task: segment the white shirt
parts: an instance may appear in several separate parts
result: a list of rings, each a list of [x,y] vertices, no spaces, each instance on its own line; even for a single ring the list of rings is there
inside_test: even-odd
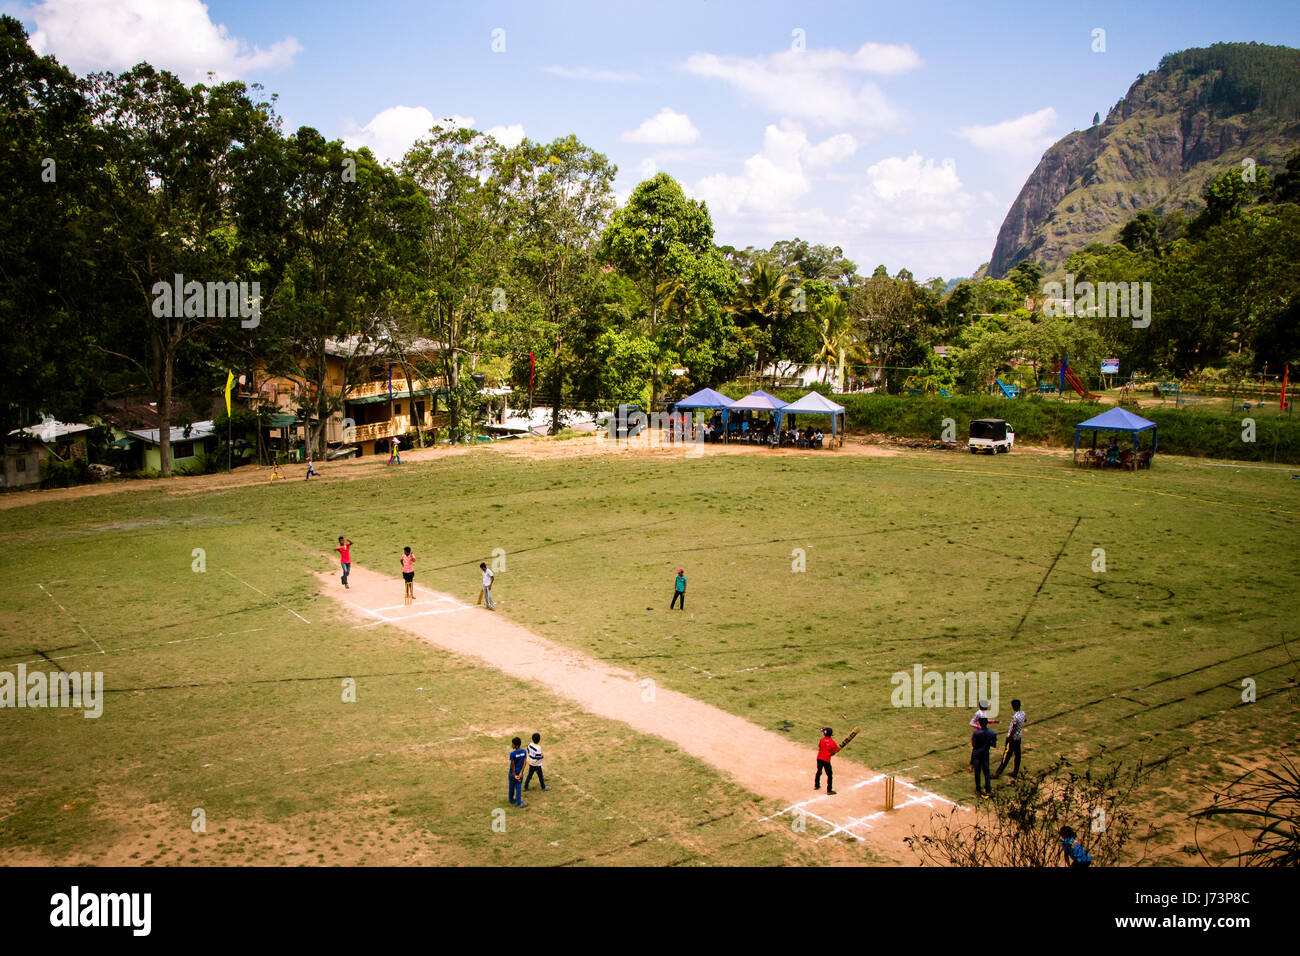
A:
[[[493,585],[494,573],[491,569],[485,569],[483,573],[483,588],[489,588]]]
[[[977,729],[979,728],[979,717],[987,717],[987,715],[983,709],[978,709],[970,722],[970,726]]]

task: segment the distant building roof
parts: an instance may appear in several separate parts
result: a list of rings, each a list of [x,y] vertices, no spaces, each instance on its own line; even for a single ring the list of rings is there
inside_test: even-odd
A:
[[[184,427],[171,427],[169,433],[171,442],[175,442],[201,440],[214,434],[215,428],[212,420],[193,423],[190,427],[190,433],[186,436]],[[148,429],[130,430],[128,434],[152,444],[160,444],[160,428]]]
[[[79,434],[92,430],[93,426],[79,423],[64,423],[47,417],[40,423],[28,427],[11,430],[8,435],[37,438],[46,443],[52,443],[73,435]]]
[[[150,395],[105,399],[98,405],[97,414],[103,419],[124,430],[157,428],[159,424],[158,404]],[[172,419],[183,421],[195,419],[194,410],[177,397],[173,397],[171,409]]]

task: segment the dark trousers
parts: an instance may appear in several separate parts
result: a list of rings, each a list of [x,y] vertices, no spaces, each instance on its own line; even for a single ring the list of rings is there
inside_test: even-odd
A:
[[[524,790],[528,789],[534,774],[538,777],[540,786],[545,788],[545,784],[542,766],[537,766],[529,765],[527,775],[524,784]]]
[[[1012,776],[1017,776],[1020,770],[1021,754],[1021,740],[1008,738],[1006,744],[1003,757],[996,771],[996,775],[1001,775],[1008,762],[1014,757]]]
[[[818,758],[817,763],[817,768],[815,776],[815,787],[820,787],[820,782],[823,771],[825,772],[828,791],[833,790],[833,773],[832,766],[830,761]]]
[[[522,804],[522,790],[521,781],[515,777],[513,771],[508,771],[508,802],[518,806]]]
[[[980,782],[981,772],[983,776],[985,791],[991,794],[990,764],[987,752],[981,757],[972,756],[971,762],[974,772],[976,794],[981,794]]]
[[[347,583],[348,577],[350,570],[350,562],[341,562],[342,574],[342,582],[345,586]]]
[[[672,609],[676,606],[678,601],[680,600],[682,609],[684,610],[684,605],[685,591],[675,591],[674,596],[670,605],[670,609]]]

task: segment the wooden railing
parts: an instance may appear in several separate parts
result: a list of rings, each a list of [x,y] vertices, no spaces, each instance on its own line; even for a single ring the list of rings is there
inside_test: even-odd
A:
[[[371,423],[355,426],[354,432],[351,438],[351,442],[360,442],[383,439],[398,435],[405,434],[411,427],[410,415],[398,415],[387,421]],[[348,439],[345,433],[345,441]]]
[[[348,391],[345,401],[351,401],[388,395],[388,380],[382,380],[362,384],[355,386]],[[415,393],[429,390],[443,389],[443,377],[424,379],[413,379]],[[392,384],[392,391],[394,396],[410,391],[407,380],[403,377],[394,376]]]

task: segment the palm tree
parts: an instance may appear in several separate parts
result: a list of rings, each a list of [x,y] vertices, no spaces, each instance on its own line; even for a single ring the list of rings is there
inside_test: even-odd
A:
[[[791,308],[798,282],[788,274],[781,273],[768,262],[760,261],[752,265],[748,282],[741,284],[736,300],[727,310],[738,326],[753,328],[765,333],[770,333],[775,325],[791,314]],[[759,339],[757,369],[760,376],[766,364],[767,335]]]
[[[819,331],[822,339],[822,345],[817,357],[818,362],[824,365],[823,382],[825,382],[830,366],[838,362],[838,375],[842,388],[844,357],[851,329],[847,305],[838,295],[827,302],[821,310]]]

